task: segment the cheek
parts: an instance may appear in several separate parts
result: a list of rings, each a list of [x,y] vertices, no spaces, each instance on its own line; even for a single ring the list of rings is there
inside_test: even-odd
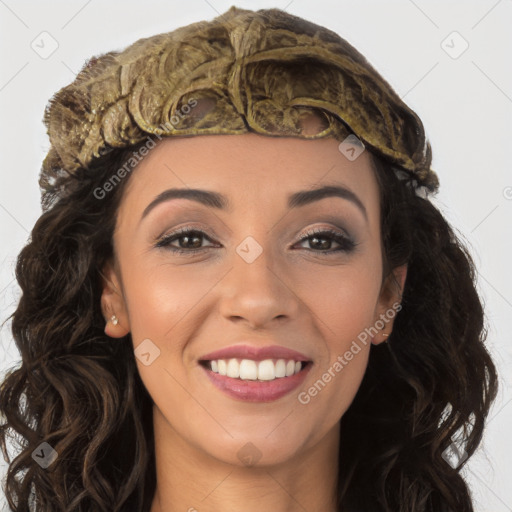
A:
[[[356,394],[365,372],[371,345],[371,336],[368,330],[374,323],[376,306],[380,289],[380,275],[377,261],[372,264],[360,264],[348,266],[330,274],[318,274],[305,297],[308,306],[313,314],[319,334],[318,338],[326,345],[320,350],[323,354],[315,371],[315,377],[311,387],[305,389],[300,401],[304,405],[324,408],[327,404],[331,421],[336,421],[346,410]]]
[[[362,260],[351,265],[317,273],[304,284],[298,292],[317,318],[319,327],[323,334],[322,338],[329,341],[329,345],[338,350],[342,350],[348,341],[354,339],[363,330],[371,325],[374,319],[380,288],[380,276],[378,262]]]
[[[143,364],[141,359],[136,360],[139,374],[145,386],[155,402],[168,410],[185,407],[183,400],[188,400],[189,396],[184,391],[180,383],[186,381],[188,368],[183,365],[184,351],[195,329],[201,324],[203,301],[207,301],[208,293],[219,279],[218,275],[210,269],[203,271],[190,265],[176,266],[159,262],[150,264],[134,260],[125,262],[126,269],[130,268],[123,280],[134,350],[145,340],[149,339],[158,349],[149,348],[159,355],[148,365]]]
[[[194,310],[201,301],[218,280],[218,276],[210,269],[203,272],[197,267],[192,270],[192,266],[186,265],[179,267],[159,262],[151,265],[140,262],[127,262],[126,269],[130,268],[124,280],[124,286],[132,336],[134,343],[145,338],[154,339],[157,344],[164,344],[166,339],[173,338],[172,333],[178,330],[181,322],[189,315],[194,314]]]

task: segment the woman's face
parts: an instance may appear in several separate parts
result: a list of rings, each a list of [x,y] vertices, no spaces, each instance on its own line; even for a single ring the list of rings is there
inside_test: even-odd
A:
[[[213,135],[164,139],[134,168],[120,205],[114,239],[116,262],[105,269],[107,277],[102,298],[105,310],[118,316],[119,325],[107,324],[106,333],[115,338],[131,332],[139,374],[153,400],[155,428],[178,442],[229,464],[243,464],[247,455],[265,465],[286,461],[338,432],[338,422],[352,401],[364,375],[373,333],[375,344],[386,338],[367,330],[377,323],[382,333],[391,333],[393,315],[387,314],[384,329],[382,319],[399,297],[389,280],[383,286],[378,187],[367,151],[352,161],[339,151],[337,140],[250,135]],[[298,375],[272,379],[272,372],[281,372],[289,360],[300,359],[298,355],[240,353],[238,357],[224,357],[235,376],[238,365],[228,360],[237,359],[245,378],[225,377],[210,370],[204,356],[219,350],[243,345],[256,349],[275,346],[299,352],[310,363]],[[189,192],[198,188],[223,199],[172,198],[171,189]],[[312,192],[327,186],[341,188],[336,194]],[[171,238],[180,227],[197,232]],[[278,365],[261,364],[258,359],[271,359]],[[217,371],[223,372],[223,362],[217,362]],[[397,277],[403,286],[404,272]],[[315,234],[327,230],[335,234]],[[286,383],[292,378],[295,388]]]

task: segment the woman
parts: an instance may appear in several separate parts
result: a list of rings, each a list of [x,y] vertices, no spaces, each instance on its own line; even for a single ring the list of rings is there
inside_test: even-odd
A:
[[[218,18],[138,41],[125,50],[90,59],[75,80],[52,98],[45,115],[51,146],[41,174],[43,212],[18,260],[17,277],[23,294],[13,317],[13,335],[22,356],[22,366],[6,377],[0,395],[3,440],[11,430],[25,440],[9,469],[6,492],[12,511],[145,511],[306,510],[356,512],[472,512],[470,493],[459,472],[480,442],[487,413],[496,393],[496,371],[484,344],[483,312],[471,257],[428,196],[439,188],[421,121],[361,55],[335,33],[277,9],[250,11],[233,7]]]

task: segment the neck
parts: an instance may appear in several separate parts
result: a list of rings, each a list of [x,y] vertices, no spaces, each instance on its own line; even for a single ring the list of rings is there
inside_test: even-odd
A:
[[[260,512],[264,510],[278,510],[284,512],[300,512],[309,511],[336,512],[336,501],[338,480],[339,422],[315,445],[298,452],[279,464],[246,466],[240,463],[222,461],[191,445],[170,426],[159,412],[155,411],[154,418],[157,486],[150,512],[240,512]]]

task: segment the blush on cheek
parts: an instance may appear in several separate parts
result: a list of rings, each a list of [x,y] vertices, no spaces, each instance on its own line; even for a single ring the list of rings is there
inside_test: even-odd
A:
[[[168,270],[165,272],[155,273],[151,277],[140,275],[136,272],[132,272],[126,284],[127,293],[130,297],[129,306],[130,323],[133,335],[147,337],[151,334],[159,339],[164,340],[170,331],[186,317],[187,313],[194,309],[212,286],[212,277],[207,281],[180,276]]]
[[[335,293],[319,296],[314,311],[320,320],[319,326],[324,334],[324,339],[331,340],[327,345],[341,354],[348,350],[354,340],[365,341],[364,333],[373,325],[376,303],[375,292],[368,286],[365,291],[364,286],[356,287],[358,292],[354,291],[351,286],[341,287]],[[370,338],[366,336],[366,343],[370,342]],[[364,348],[364,342],[360,345]]]

